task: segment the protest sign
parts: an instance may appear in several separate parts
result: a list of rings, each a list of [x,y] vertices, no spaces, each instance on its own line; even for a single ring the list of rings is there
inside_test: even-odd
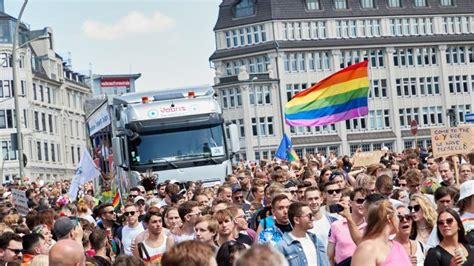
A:
[[[354,158],[354,163],[353,167],[367,166],[372,164],[379,163],[381,157],[386,153],[383,151],[373,151],[371,152],[359,152],[354,155],[353,160]]]
[[[471,152],[474,148],[474,126],[458,126],[460,127],[443,128],[439,128],[431,129],[431,136],[433,153],[434,157],[444,156],[458,154],[466,154]]]
[[[29,211],[28,204],[28,200],[26,196],[26,192],[22,190],[14,189],[12,189],[12,194],[13,200],[15,207],[20,214],[24,216],[26,216],[27,215]]]

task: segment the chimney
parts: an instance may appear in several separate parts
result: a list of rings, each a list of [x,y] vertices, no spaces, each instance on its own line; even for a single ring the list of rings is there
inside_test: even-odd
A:
[[[4,4],[4,0],[0,0],[0,12],[5,13]]]

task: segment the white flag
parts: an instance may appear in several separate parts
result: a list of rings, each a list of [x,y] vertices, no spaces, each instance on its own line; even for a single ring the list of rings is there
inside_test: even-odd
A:
[[[95,164],[87,149],[83,147],[83,151],[78,167],[77,167],[75,175],[72,180],[70,189],[68,193],[69,197],[74,201],[76,197],[79,186],[84,184],[87,182],[92,180],[97,177],[102,173],[97,169]]]

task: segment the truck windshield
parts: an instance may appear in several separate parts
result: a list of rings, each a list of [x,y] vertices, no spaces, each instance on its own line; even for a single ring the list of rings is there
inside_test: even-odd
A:
[[[132,164],[136,166],[165,162],[169,163],[174,161],[187,160],[199,158],[204,158],[221,157],[225,155],[225,147],[224,142],[223,129],[221,124],[211,125],[173,129],[164,131],[140,133],[140,140],[138,145],[130,145],[131,149],[130,153]]]

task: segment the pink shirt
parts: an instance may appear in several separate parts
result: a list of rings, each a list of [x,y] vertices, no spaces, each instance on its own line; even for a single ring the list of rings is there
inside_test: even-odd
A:
[[[329,234],[329,241],[335,245],[335,262],[338,263],[342,262],[346,258],[353,256],[356,249],[356,246],[351,237],[348,225],[346,219],[344,219],[332,223],[331,228]],[[363,233],[367,224],[365,222],[358,226],[360,232]]]
[[[401,266],[405,265],[409,266],[412,265],[410,259],[402,245],[397,241],[391,241],[392,247],[389,253],[384,261],[380,266]]]

